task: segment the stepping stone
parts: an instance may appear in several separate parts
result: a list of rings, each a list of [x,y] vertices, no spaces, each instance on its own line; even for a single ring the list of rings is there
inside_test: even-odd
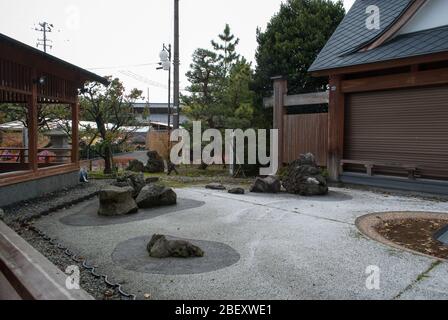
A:
[[[228,193],[233,194],[239,195],[243,195],[245,194],[245,190],[242,188],[232,188],[234,189],[230,189],[228,192]]]
[[[209,184],[205,187],[206,189],[217,190],[226,190],[226,187],[219,183],[213,183]]]

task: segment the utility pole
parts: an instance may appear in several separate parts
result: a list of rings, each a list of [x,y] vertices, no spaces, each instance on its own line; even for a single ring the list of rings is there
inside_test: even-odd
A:
[[[174,129],[179,129],[180,107],[180,85],[179,68],[180,64],[179,45],[179,0],[174,0],[174,59],[173,63],[174,67],[174,99],[173,103],[176,110],[174,117],[174,124],[173,122]]]
[[[39,24],[40,28],[35,28],[36,31],[44,33],[43,34],[43,39],[38,39],[38,41],[36,47],[42,46],[44,50],[45,53],[47,53],[47,47],[51,49],[52,47],[53,46],[47,43],[51,42],[53,41],[47,38],[47,33],[51,33],[54,26],[53,25],[46,22],[40,22]]]

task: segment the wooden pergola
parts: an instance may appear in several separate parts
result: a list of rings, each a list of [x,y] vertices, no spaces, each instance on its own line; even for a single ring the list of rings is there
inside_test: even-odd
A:
[[[0,174],[0,187],[56,175],[72,172],[79,170],[79,134],[78,129],[79,115],[78,90],[82,88],[86,81],[97,81],[107,86],[108,81],[104,78],[31,47],[0,33],[0,104],[10,103],[27,105],[28,115],[27,119],[28,135],[27,162],[22,158],[16,165],[18,170],[6,173]],[[38,142],[38,104],[67,104],[71,110],[72,146],[70,163],[51,166],[40,166],[38,156],[39,149]]]

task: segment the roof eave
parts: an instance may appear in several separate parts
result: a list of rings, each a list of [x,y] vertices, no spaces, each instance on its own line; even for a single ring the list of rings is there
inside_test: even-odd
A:
[[[401,67],[410,65],[415,64],[427,63],[432,62],[436,62],[448,60],[448,51],[444,51],[442,52],[438,52],[427,54],[418,55],[388,60],[379,61],[368,63],[353,65],[345,66],[336,68],[332,68],[317,70],[309,71],[313,77],[323,77],[332,75],[345,74],[386,69],[396,67]]]

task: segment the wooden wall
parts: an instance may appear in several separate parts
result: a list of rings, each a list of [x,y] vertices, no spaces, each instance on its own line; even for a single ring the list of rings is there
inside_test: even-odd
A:
[[[289,115],[284,115],[283,146],[283,157],[285,163],[290,163],[295,160],[298,159],[301,154],[305,154],[310,152],[314,154],[317,160],[319,166],[323,167],[327,166],[328,127],[328,113],[320,113],[318,114],[311,114]]]
[[[168,131],[158,131],[150,130],[148,134],[146,144],[146,148],[151,151],[157,151],[161,157],[165,159],[169,159],[169,135]]]

